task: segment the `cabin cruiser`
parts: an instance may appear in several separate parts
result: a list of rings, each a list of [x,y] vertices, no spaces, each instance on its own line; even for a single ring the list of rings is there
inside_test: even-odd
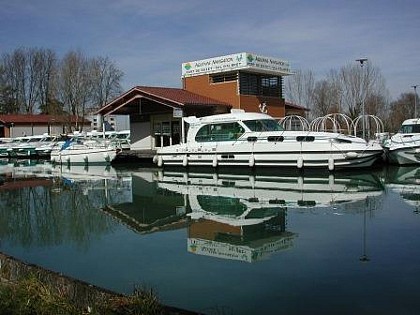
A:
[[[416,118],[412,119],[408,119],[403,122],[398,132],[392,136],[389,140],[385,141],[384,146],[386,156],[390,163],[399,165],[416,164],[420,163],[420,118]]]
[[[115,144],[96,139],[86,138],[80,136],[76,136],[66,140],[60,147],[56,147],[51,151],[50,160],[53,164],[83,165],[92,164],[102,164],[109,165],[120,150]]]
[[[153,160],[159,167],[166,166],[214,166],[276,167],[319,168],[327,168],[331,171],[335,169],[354,167],[370,167],[383,153],[383,149],[378,142],[367,142],[363,139],[338,133],[307,131],[294,131],[284,130],[274,118],[264,113],[251,113],[233,109],[231,113],[215,115],[198,118],[194,116],[182,118],[188,125],[187,140],[183,143],[159,148]]]

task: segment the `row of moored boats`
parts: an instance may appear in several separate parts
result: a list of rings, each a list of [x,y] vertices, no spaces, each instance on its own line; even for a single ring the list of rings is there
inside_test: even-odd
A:
[[[130,149],[130,131],[108,132],[103,133],[95,132],[54,135],[45,134],[41,135],[24,136],[5,139],[4,137],[0,142],[0,157],[5,158],[18,158],[39,159],[37,158],[49,159],[54,163],[65,164],[63,163],[74,164],[108,164],[113,160],[120,151]]]
[[[330,170],[352,168],[363,168],[370,167],[378,161],[385,161],[400,165],[420,163],[420,119],[411,119],[404,121],[398,133],[385,140],[376,139],[367,141],[361,138],[336,132],[304,131],[284,130],[279,122],[267,114],[246,112],[233,109],[231,113],[208,116],[199,118],[192,116],[183,118],[183,124],[186,125],[187,134],[179,144],[158,148],[153,160],[159,167],[208,167],[212,168],[236,166],[250,168],[260,167],[321,168]],[[49,157],[51,162],[61,164],[110,164],[121,150],[130,149],[130,131],[100,133],[98,132],[56,136],[49,135],[14,138],[7,142],[0,143],[0,157],[23,157],[27,158],[40,157]]]

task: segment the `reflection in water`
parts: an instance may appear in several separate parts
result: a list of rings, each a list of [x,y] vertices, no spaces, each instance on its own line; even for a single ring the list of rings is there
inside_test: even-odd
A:
[[[272,175],[250,175],[195,173],[160,171],[156,175],[156,179],[160,188],[184,195],[183,207],[185,207],[191,220],[188,231],[188,251],[192,253],[217,257],[251,262],[265,258],[275,252],[291,247],[297,234],[286,230],[288,209],[297,208],[333,207],[336,212],[339,206],[344,210],[350,209],[341,206],[365,200],[369,197],[377,197],[381,195],[383,188],[380,181],[374,175],[352,176],[337,176],[325,174],[302,177],[295,174],[278,176]]]
[[[103,215],[96,210],[109,205],[131,201],[131,177],[123,177],[107,176],[108,171],[104,167],[86,168],[73,166],[69,169],[54,168],[49,164],[28,164],[1,165],[0,170],[3,183],[0,187],[0,238],[20,245],[24,247],[55,245],[68,241],[73,242],[80,246],[85,246],[91,238],[102,234],[111,228],[111,218]]]
[[[386,178],[388,183],[387,187],[393,191],[398,192],[405,202],[406,202],[410,205],[415,207],[414,213],[419,213],[420,205],[420,167],[416,166],[410,166],[398,167],[396,166],[387,168]]]

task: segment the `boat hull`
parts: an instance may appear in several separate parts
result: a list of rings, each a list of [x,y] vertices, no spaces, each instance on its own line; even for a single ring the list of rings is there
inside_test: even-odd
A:
[[[50,159],[52,163],[61,164],[82,165],[91,164],[95,164],[106,165],[110,164],[117,154],[116,150],[112,148],[96,148],[94,149],[68,149],[60,151],[52,151]]]
[[[372,166],[376,161],[382,157],[383,149],[377,145],[361,145],[357,147],[351,146],[324,143],[320,144],[311,143],[311,145],[303,145],[296,151],[296,145],[287,146],[283,143],[271,143],[268,145],[251,145],[230,143],[225,145],[186,147],[181,145],[164,148],[158,151],[155,161],[159,166],[208,166],[217,167],[230,166],[253,167],[282,167],[305,168],[327,168],[330,170],[356,167],[354,168],[368,167]]]
[[[393,164],[402,165],[407,165],[420,164],[420,145],[415,146],[406,147],[398,148],[392,148],[392,147],[386,150],[386,155],[389,162],[389,163]]]

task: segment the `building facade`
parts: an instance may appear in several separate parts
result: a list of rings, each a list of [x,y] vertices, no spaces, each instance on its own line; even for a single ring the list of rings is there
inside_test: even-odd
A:
[[[283,93],[283,80],[284,76],[291,75],[290,64],[286,61],[278,58],[268,57],[250,53],[244,52],[240,53],[184,63],[182,65],[182,76],[183,88],[188,91],[206,96],[229,103],[233,108],[242,109],[248,112],[252,112],[259,111],[267,113],[276,118],[284,117],[286,113],[285,108],[285,101]]]
[[[182,63],[182,89],[157,87],[137,86],[131,89],[103,107],[96,113],[98,118],[96,122],[99,127],[110,115],[129,115],[130,119],[131,145],[132,150],[153,150],[159,147],[176,144],[180,142],[182,138],[183,124],[182,117],[191,116],[203,116],[229,112],[232,108],[244,110],[248,112],[261,112],[266,113],[276,118],[284,117],[289,112],[305,114],[304,108],[285,102],[283,91],[283,80],[285,76],[292,74],[289,63],[281,59],[244,52],[218,57]]]

